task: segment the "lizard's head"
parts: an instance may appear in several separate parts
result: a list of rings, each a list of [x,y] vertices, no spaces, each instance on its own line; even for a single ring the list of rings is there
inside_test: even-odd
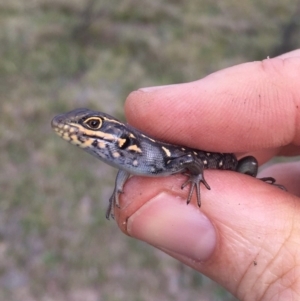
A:
[[[124,126],[124,124],[113,117],[107,114],[83,108],[79,108],[66,113],[58,115],[54,117],[51,123],[52,128],[59,136],[73,144],[77,145],[83,148],[93,143],[93,141],[103,142],[108,141],[113,141],[117,139],[118,135]]]

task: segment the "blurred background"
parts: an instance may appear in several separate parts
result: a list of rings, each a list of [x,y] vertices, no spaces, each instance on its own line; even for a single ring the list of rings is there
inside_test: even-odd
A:
[[[295,0],[278,1],[235,0],[175,0],[125,0],[121,1],[95,0],[0,0],[0,143],[2,151],[0,155],[0,300],[44,301],[59,300],[79,301],[122,300],[236,300],[215,283],[150,246],[123,235],[114,222],[108,222],[104,217],[108,199],[111,193],[116,171],[87,154],[59,139],[50,128],[50,121],[55,114],[79,107],[84,107],[104,111],[123,120],[123,105],[127,95],[133,90],[147,86],[172,84],[196,80],[214,71],[243,62],[263,59],[300,47],[300,2]]]

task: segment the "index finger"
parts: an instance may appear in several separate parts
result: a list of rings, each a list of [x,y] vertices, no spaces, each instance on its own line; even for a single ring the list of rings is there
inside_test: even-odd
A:
[[[198,81],[176,85],[141,89],[130,94],[126,102],[125,110],[129,123],[157,138],[168,142],[211,151],[228,152],[243,152],[269,148],[275,148],[290,144],[300,144],[299,112],[300,98],[299,80],[300,76],[300,49],[297,57],[295,52],[289,57],[285,56],[261,61],[242,64],[216,72]]]

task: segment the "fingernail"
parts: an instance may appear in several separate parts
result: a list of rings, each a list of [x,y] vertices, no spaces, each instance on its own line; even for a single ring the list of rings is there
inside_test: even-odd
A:
[[[143,206],[128,219],[127,230],[130,235],[146,242],[159,248],[185,256],[193,260],[198,261],[208,260],[216,246],[216,232],[214,227],[208,218],[202,213],[200,209],[196,208],[192,205],[187,205],[185,200],[165,193],[161,193]]]

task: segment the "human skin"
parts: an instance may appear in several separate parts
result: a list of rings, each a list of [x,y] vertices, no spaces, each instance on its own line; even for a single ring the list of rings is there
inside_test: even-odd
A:
[[[186,177],[179,174],[164,178],[133,177],[128,180],[121,196],[121,208],[115,210],[116,219],[121,230],[128,235],[144,241],[162,250],[187,265],[211,278],[223,286],[240,300],[300,300],[300,294],[300,198],[300,162],[274,164],[265,169],[259,176],[271,176],[287,188],[288,192],[249,176],[230,171],[206,170],[204,176],[212,189],[208,190],[201,184],[201,208],[197,207],[195,194],[190,205],[186,205],[188,187],[182,190],[180,188]],[[176,85],[140,89],[130,94],[125,105],[126,116],[129,123],[158,140],[208,151],[236,153],[240,157],[250,154],[255,156],[261,164],[277,155],[292,156],[300,154],[300,49],[275,58],[242,64],[216,72],[198,81]]]

